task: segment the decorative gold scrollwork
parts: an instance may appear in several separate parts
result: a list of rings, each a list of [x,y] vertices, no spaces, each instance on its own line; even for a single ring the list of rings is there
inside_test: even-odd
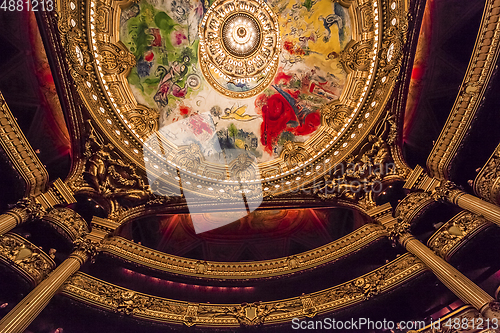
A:
[[[78,238],[89,232],[89,229],[86,221],[77,213],[71,209],[67,208],[54,208],[47,213],[43,218],[43,221],[49,222],[51,226],[58,230],[69,239],[73,241]]]
[[[355,41],[350,41],[343,51],[339,55],[339,60],[343,67],[346,72],[349,73],[355,71],[367,71],[371,62],[370,55],[372,51],[372,41],[366,40],[357,42]]]
[[[463,241],[464,240],[471,237],[476,233],[490,225],[486,219],[467,211],[462,211],[447,222],[429,239],[428,243],[429,247],[442,257],[448,259],[458,248]]]
[[[500,204],[500,144],[494,152],[488,161],[478,174],[474,182],[474,190],[476,194],[485,199],[493,203]]]
[[[113,44],[105,43],[100,43],[99,48],[101,59],[100,64],[105,74],[121,74],[126,75],[128,71],[136,65],[136,61],[135,58],[121,43],[117,45]]]
[[[152,109],[142,105],[138,105],[135,109],[129,112],[129,119],[138,135],[143,138],[147,137],[151,134],[157,132],[159,124],[158,123],[159,114],[157,110]]]
[[[307,161],[310,157],[310,155],[306,149],[303,144],[289,141],[284,142],[284,148],[281,154],[282,158],[289,168],[292,168]]]
[[[66,284],[63,289],[63,293],[84,302],[91,302],[106,309],[142,318],[148,318],[152,320],[182,323],[187,325],[230,326],[258,327],[263,324],[281,323],[284,321],[303,316],[312,316],[316,313],[324,313],[359,303],[393,288],[397,285],[405,282],[413,276],[426,270],[425,264],[410,254],[405,254],[388,264],[363,276],[340,285],[309,295],[278,301],[220,305],[207,303],[203,304],[194,304],[147,295],[107,283],[80,272],[75,274]]]

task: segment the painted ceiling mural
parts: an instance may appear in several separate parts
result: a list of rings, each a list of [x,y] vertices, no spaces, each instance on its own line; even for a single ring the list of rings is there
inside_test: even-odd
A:
[[[386,107],[400,72],[403,46],[407,43],[407,3],[402,0],[388,2],[343,0],[339,1],[315,0],[231,0],[219,1],[179,0],[90,1],[89,7],[67,0],[61,8],[61,37],[65,42],[71,74],[79,88],[80,95],[91,115],[88,143],[95,149],[108,149],[110,154],[134,166],[135,178],[141,178],[140,187],[163,196],[179,196],[179,185],[186,198],[215,198],[232,202],[243,195],[253,203],[265,198],[315,186],[320,190],[328,188],[316,183],[334,182],[329,176],[335,172],[335,184],[330,184],[339,196],[344,196],[342,169],[332,169],[339,163],[373,164],[373,147],[380,147],[385,162],[391,155],[387,146],[393,143],[397,125]],[[401,165],[390,173],[407,172]],[[373,174],[363,184],[372,185]],[[104,159],[95,153],[94,159]],[[109,138],[114,148],[107,144]]]
[[[199,59],[199,49],[200,41],[198,28],[212,3],[195,0],[144,0],[122,9],[120,23],[120,39],[135,57],[136,65],[128,76],[129,85],[137,102],[151,108],[159,110],[160,131],[178,146],[198,144],[205,156],[210,155],[209,145],[218,140],[220,147],[230,159],[236,158],[243,151],[250,153],[260,162],[266,162],[278,157],[286,141],[305,142],[320,126],[320,110],[323,105],[338,99],[346,82],[347,74],[338,61],[338,55],[352,39],[351,21],[347,9],[329,0],[270,0],[266,3],[275,13],[279,23],[280,46],[277,72],[266,89],[250,98],[234,98],[223,95],[214,89],[202,74]],[[206,135],[195,139],[179,135],[179,127],[169,126],[187,118],[193,127],[205,129]],[[251,83],[241,82],[228,82],[226,88],[235,92],[251,90]]]

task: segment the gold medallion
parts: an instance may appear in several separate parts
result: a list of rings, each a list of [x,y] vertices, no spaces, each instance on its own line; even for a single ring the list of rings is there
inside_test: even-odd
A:
[[[258,0],[232,1],[222,0],[214,2],[205,15],[200,25],[199,33],[200,37],[199,52],[202,72],[207,81],[219,92],[229,97],[238,98],[246,98],[251,97],[261,92],[270,84],[276,73],[279,63],[280,43],[279,26],[277,18],[265,2]]]

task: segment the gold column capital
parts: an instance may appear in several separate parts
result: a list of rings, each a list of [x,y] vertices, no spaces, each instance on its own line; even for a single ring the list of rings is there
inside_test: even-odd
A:
[[[39,218],[45,214],[46,210],[32,198],[23,198],[16,203],[13,207],[6,212],[0,216],[0,235],[5,233],[11,230],[17,226],[33,218]]]
[[[26,221],[29,219],[38,219],[42,217],[46,213],[46,209],[40,203],[39,204],[33,196],[29,198],[23,198],[18,201],[10,211],[6,212],[14,212],[20,216],[24,217],[21,223]]]
[[[489,318],[496,318],[500,323],[500,303],[496,301],[492,301],[480,308],[480,312],[484,317]]]
[[[401,245],[406,248],[407,244],[411,241],[413,240],[417,240],[415,237],[408,232],[404,232],[397,236],[397,238],[398,240]]]
[[[435,201],[442,202],[449,202],[457,205],[459,197],[466,193],[458,188],[456,184],[448,180],[443,180],[432,190],[431,194]]]
[[[69,256],[78,260],[82,264],[88,260],[94,257],[98,254],[99,249],[101,245],[100,243],[86,237],[80,237],[74,241],[74,252]]]

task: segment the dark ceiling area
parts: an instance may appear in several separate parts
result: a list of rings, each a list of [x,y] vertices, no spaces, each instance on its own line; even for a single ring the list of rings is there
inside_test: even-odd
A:
[[[473,50],[484,7],[484,1],[444,0],[446,1],[432,1],[434,7],[431,16],[430,22],[432,29],[429,38],[430,42],[425,71],[422,80],[422,88],[415,113],[414,120],[409,129],[404,143],[404,153],[405,159],[412,168],[418,164],[425,167],[427,158],[444,125],[457,96]],[[429,43],[427,39],[422,42]]]
[[[319,209],[258,210],[239,220],[225,226],[199,234],[195,233],[192,224],[190,214],[180,214],[140,219],[131,222],[123,226],[114,234],[128,239],[152,249],[175,255],[194,259],[216,261],[242,261],[265,260],[285,257],[310,250],[322,246],[345,236],[367,222],[367,218],[358,212],[347,209]],[[217,218],[217,214],[213,217],[206,213],[206,218]]]

